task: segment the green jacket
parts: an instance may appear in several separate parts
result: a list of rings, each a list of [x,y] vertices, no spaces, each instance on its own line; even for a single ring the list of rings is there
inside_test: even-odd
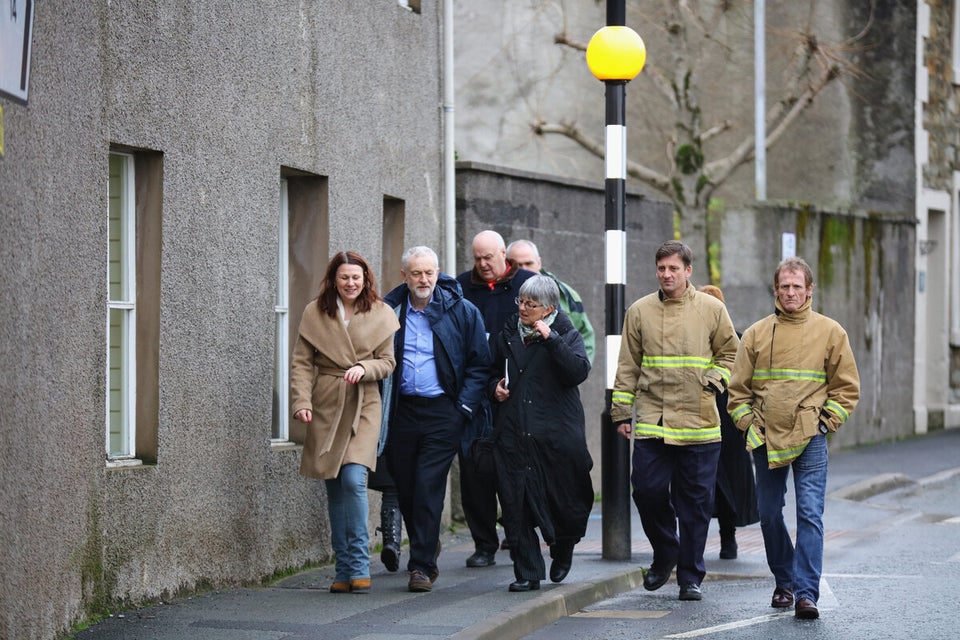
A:
[[[541,270],[541,274],[549,277],[555,281],[560,291],[560,309],[567,314],[576,330],[581,334],[588,359],[592,366],[595,350],[595,332],[585,312],[581,297],[572,287],[561,281],[553,274],[545,270]]]

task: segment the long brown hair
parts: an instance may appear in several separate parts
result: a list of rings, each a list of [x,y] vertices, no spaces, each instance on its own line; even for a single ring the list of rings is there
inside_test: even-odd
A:
[[[356,265],[361,267],[364,280],[363,288],[355,303],[355,310],[359,313],[368,312],[379,298],[375,276],[364,258],[354,251],[341,251],[334,256],[327,266],[317,299],[319,310],[334,319],[338,313],[336,281],[336,274],[339,267],[344,264]]]

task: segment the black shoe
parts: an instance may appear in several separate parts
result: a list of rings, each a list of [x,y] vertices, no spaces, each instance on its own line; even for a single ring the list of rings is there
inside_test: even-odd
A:
[[[645,573],[643,583],[644,588],[649,591],[654,591],[659,589],[669,580],[675,564],[672,564],[664,570],[655,569],[652,565]]]
[[[494,553],[488,553],[481,551],[477,551],[466,559],[466,566],[469,568],[479,568],[492,566],[496,564]]]
[[[720,532],[721,546],[719,555],[720,559],[736,559],[738,556],[738,547],[735,535],[735,530]]]
[[[540,580],[517,580],[509,585],[508,590],[511,592],[524,592],[538,590],[540,589]]]
[[[550,580],[555,583],[561,582],[568,574],[571,568],[573,551],[573,544],[565,542],[551,545],[550,550],[550,554],[553,559],[550,569]]]
[[[384,543],[379,558],[389,572],[395,572],[398,570],[400,561],[400,552],[399,545],[392,543]]]
[[[702,600],[702,592],[699,585],[691,583],[691,584],[680,585],[679,600],[684,601],[698,601]]]
[[[805,619],[810,620],[819,618],[819,612],[815,603],[810,598],[802,597],[796,601],[795,610],[795,617],[799,619]]]

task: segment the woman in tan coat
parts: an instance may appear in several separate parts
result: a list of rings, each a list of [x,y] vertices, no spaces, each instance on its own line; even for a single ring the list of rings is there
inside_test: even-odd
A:
[[[368,515],[366,483],[368,470],[375,468],[381,420],[381,400],[377,381],[389,376],[395,365],[393,335],[400,326],[395,314],[378,296],[375,278],[366,261],[355,252],[340,252],[328,264],[318,297],[304,308],[291,364],[291,397],[294,418],[308,425],[300,471],[302,475],[325,480],[327,493],[332,545],[336,561],[336,578],[329,591],[364,593],[370,589]]]

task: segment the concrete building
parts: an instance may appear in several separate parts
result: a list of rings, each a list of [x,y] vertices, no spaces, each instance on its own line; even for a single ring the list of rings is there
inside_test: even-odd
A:
[[[443,244],[442,11],[439,2],[207,2],[17,2],[11,20],[22,20],[28,5],[34,15],[27,102],[0,97],[3,136],[0,160],[0,328],[0,444],[0,638],[48,639],[121,603],[164,599],[205,586],[257,582],[277,572],[330,559],[324,483],[299,477],[300,435],[286,417],[286,362],[303,306],[315,295],[322,270],[332,252],[353,248],[372,261],[384,287],[399,282],[399,257],[405,243]]]

